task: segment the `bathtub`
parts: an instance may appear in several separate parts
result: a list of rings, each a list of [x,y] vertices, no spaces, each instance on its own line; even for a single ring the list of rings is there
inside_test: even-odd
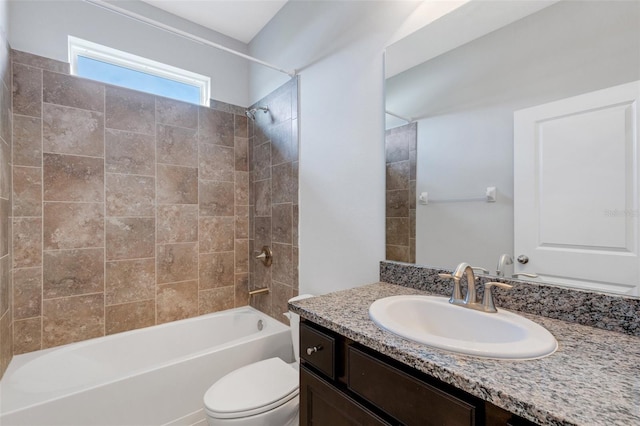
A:
[[[238,367],[270,357],[279,357],[288,362],[293,360],[291,339],[288,327],[250,307],[243,307],[184,320],[98,338],[50,349],[14,356],[0,384],[0,425],[48,425],[80,426],[99,425],[167,425],[173,426],[206,424],[203,408],[203,397],[206,390],[219,378]]]

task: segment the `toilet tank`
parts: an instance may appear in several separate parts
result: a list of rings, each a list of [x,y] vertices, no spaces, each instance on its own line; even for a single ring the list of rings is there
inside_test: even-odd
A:
[[[295,360],[295,362],[299,362],[300,358],[299,341],[299,325],[300,319],[299,315],[292,312],[288,312],[284,314],[289,318],[291,335]],[[289,298],[288,302],[292,302],[308,298],[315,297],[310,294],[303,294],[290,299]]]

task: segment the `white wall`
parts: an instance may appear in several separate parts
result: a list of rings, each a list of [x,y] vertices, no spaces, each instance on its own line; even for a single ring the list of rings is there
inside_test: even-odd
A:
[[[241,106],[249,106],[248,76],[249,72],[248,61],[204,45],[198,44],[132,20],[79,0],[34,1],[12,1],[10,9],[11,27],[8,40],[12,48],[61,61],[68,61],[67,35],[71,35],[84,39],[211,77],[213,99]],[[246,54],[248,48],[246,44],[194,24],[138,1],[118,1],[116,5],[176,27]]]
[[[418,3],[400,2],[336,2],[290,1],[257,37],[250,44],[250,54],[286,68],[294,68],[300,70],[300,93],[299,240],[300,249],[299,270],[300,291],[319,294],[377,281],[379,277],[379,262],[384,259],[385,188],[383,66],[383,53],[385,44]],[[255,100],[261,97],[260,87],[279,77],[259,70],[252,72],[251,98]]]
[[[9,52],[6,50],[7,46],[9,29],[9,5],[8,0],[0,0],[0,70],[10,70],[6,65],[9,60]],[[0,79],[4,78],[4,76],[0,76]],[[9,86],[9,91],[11,88]]]
[[[513,24],[429,61],[402,74],[415,74],[420,79],[409,82],[401,74],[388,81],[388,90],[403,92],[423,101],[412,115],[426,117],[418,123],[418,173],[417,192],[426,191],[435,198],[482,197],[487,186],[498,186],[498,202],[494,204],[480,203],[451,203],[417,206],[417,263],[450,268],[463,261],[494,270],[500,253],[513,253],[513,111],[520,109],[640,79],[640,2],[583,2],[563,1]]]
[[[425,1],[414,13],[411,20],[396,33],[387,51],[386,77],[390,77],[469,42],[556,3],[559,0],[522,0],[514,1],[492,0],[448,0],[446,1]]]
[[[2,36],[2,40],[6,40],[7,38],[9,22],[8,17],[8,0],[0,0],[0,35]]]

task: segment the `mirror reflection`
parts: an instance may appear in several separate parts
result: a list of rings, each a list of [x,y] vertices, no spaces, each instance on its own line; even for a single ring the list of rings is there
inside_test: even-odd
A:
[[[638,201],[637,99],[640,92],[636,83],[640,78],[640,1],[480,2],[470,1],[387,48],[386,108],[387,196],[387,259],[450,268],[463,261],[507,277],[520,273],[521,278],[598,291],[638,296],[640,279]],[[438,52],[432,45],[451,45],[447,52]],[[423,57],[418,65],[406,59]],[[523,11],[514,13],[514,4]]]

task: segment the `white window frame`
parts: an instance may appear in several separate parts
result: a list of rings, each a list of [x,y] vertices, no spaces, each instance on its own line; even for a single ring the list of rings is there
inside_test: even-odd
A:
[[[78,56],[81,56],[108,63],[163,78],[198,87],[200,92],[200,105],[209,106],[211,91],[211,85],[210,78],[205,76],[125,52],[95,43],[72,36],[68,36],[69,56],[70,69],[72,75],[77,75]]]

